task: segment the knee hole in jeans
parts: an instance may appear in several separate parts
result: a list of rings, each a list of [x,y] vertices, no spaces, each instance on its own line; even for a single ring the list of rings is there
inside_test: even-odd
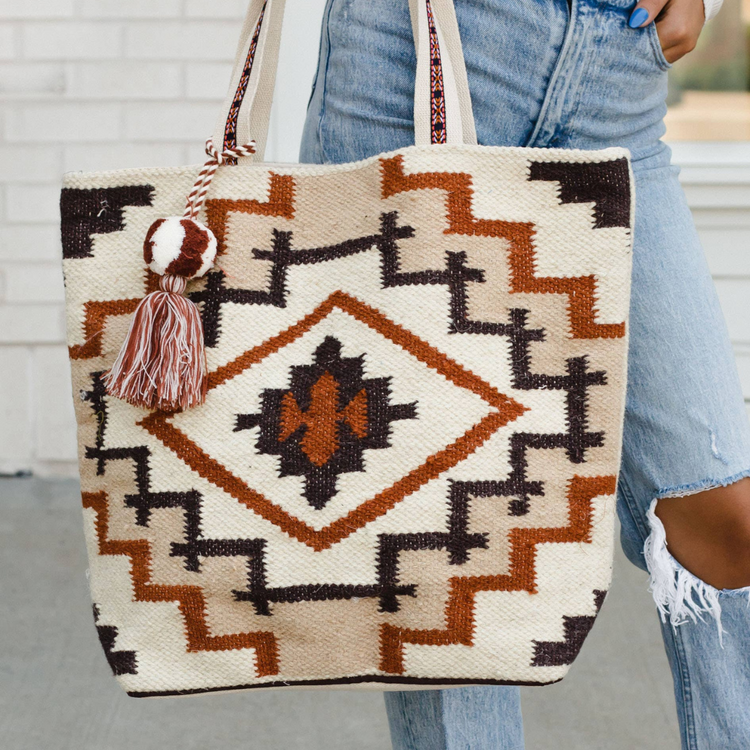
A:
[[[644,554],[650,575],[650,587],[663,621],[669,620],[673,626],[710,617],[716,620],[720,638],[722,633],[720,595],[733,588],[733,593],[746,592],[750,598],[750,479],[747,473],[742,477],[678,492],[666,490],[652,503],[647,515],[651,531],[644,545]]]

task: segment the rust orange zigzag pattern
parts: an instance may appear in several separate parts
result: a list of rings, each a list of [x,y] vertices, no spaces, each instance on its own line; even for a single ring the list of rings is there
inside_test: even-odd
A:
[[[536,594],[536,553],[538,545],[544,543],[590,543],[592,500],[597,496],[615,494],[616,476],[589,477],[573,476],[568,485],[569,521],[568,527],[544,528],[515,528],[510,531],[510,574],[493,576],[456,577],[451,579],[446,614],[446,628],[421,630],[402,628],[387,624],[381,625],[381,671],[393,674],[403,674],[405,670],[404,657],[404,645],[409,644],[438,646],[445,645],[473,645],[475,594],[485,591],[525,591]]]
[[[448,225],[445,234],[495,237],[507,240],[510,245],[511,293],[543,293],[566,294],[568,298],[568,313],[573,337],[583,339],[606,338],[622,338],[625,334],[625,323],[600,324],[595,321],[596,307],[596,278],[592,275],[573,277],[535,277],[534,225],[530,223],[477,219],[473,215],[472,198],[473,194],[472,177],[469,173],[432,172],[405,174],[403,155],[381,160],[382,182],[382,197],[386,198],[402,192],[429,189],[441,189],[447,192],[446,202]]]
[[[255,649],[256,670],[258,677],[279,674],[279,657],[276,639],[272,632],[259,632],[241,633],[222,636],[210,636],[206,620],[206,602],[202,590],[195,586],[173,586],[150,583],[151,549],[148,540],[109,540],[109,513],[106,492],[93,493],[82,493],[83,507],[95,511],[95,526],[99,554],[109,556],[126,556],[130,558],[132,579],[134,588],[135,601],[146,602],[177,602],[185,623],[189,652],[210,651],[222,651],[251,648]]]
[[[242,213],[285,218],[289,220],[293,219],[295,214],[295,182],[292,175],[280,175],[270,172],[270,178],[268,199],[264,202],[252,199],[209,199],[206,203],[206,222],[217,238],[219,256],[227,251],[226,239],[228,218],[230,213]]]

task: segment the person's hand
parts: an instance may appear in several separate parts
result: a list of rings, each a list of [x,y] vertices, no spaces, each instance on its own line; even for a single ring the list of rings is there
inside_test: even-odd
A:
[[[694,49],[705,22],[705,14],[703,0],[640,0],[632,11],[629,21],[630,28],[642,28],[655,21],[657,31],[665,57],[669,63],[673,63]]]

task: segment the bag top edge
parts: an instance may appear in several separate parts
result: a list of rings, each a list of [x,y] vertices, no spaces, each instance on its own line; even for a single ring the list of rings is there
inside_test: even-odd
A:
[[[359,161],[336,164],[278,163],[264,162],[237,166],[233,168],[254,171],[263,171],[271,169],[280,174],[313,175],[352,171],[363,167],[379,159],[402,154],[422,153],[440,149],[443,153],[447,151],[455,153],[480,152],[490,155],[506,155],[526,154],[545,161],[551,161],[562,158],[571,162],[608,161],[620,158],[630,159],[630,151],[622,147],[611,147],[603,149],[593,150],[550,148],[536,148],[513,146],[456,145],[414,145],[388,152],[381,153]],[[160,176],[194,175],[203,166],[198,164],[181,166],[163,167],[139,167],[88,172],[76,171],[63,173],[63,187],[75,187],[81,182],[89,183],[93,180],[134,177],[146,174]]]

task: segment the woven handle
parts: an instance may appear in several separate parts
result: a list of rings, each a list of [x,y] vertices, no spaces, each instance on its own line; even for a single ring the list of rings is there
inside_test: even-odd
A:
[[[414,115],[416,144],[460,143],[476,144],[476,135],[465,65],[453,0],[409,0],[417,57]],[[285,0],[251,0],[242,29],[229,90],[218,120],[213,139],[215,145],[223,144],[223,151],[254,140],[256,146],[256,158],[262,160],[266,144],[277,69],[285,4]]]

